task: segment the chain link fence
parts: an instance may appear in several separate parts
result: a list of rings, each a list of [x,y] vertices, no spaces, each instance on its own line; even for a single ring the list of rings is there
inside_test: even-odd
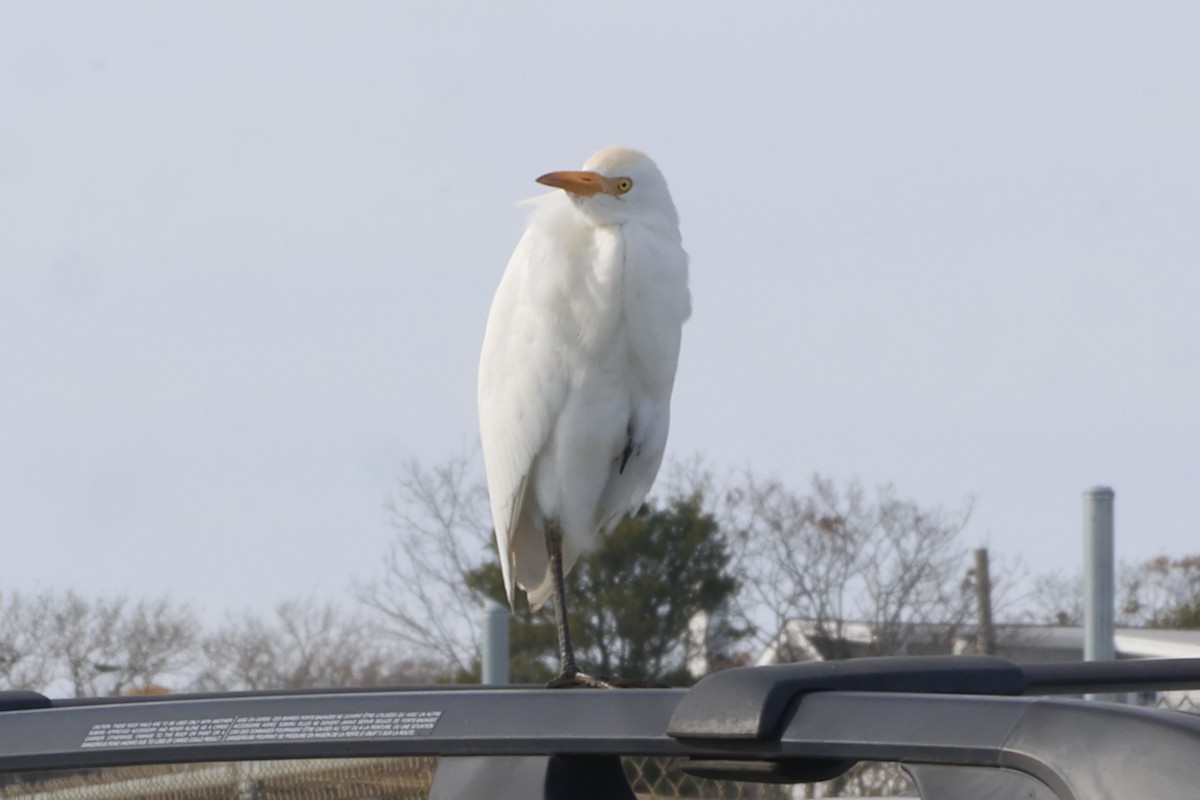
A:
[[[209,798],[234,798],[238,800],[424,800],[428,795],[438,760],[431,758],[395,757],[258,761],[193,764],[151,765],[0,775],[0,800],[205,800]],[[891,796],[912,787],[905,773],[893,765],[859,764],[843,777],[822,784],[782,785],[702,779],[683,773],[677,759],[634,757],[623,759],[624,770],[637,796],[645,800],[660,798],[708,798],[714,800],[790,800],[797,798]]]
[[[797,800],[801,798],[862,797],[888,797],[914,793],[916,788],[906,772],[895,764],[864,762],[855,765],[843,775],[832,780],[818,783],[787,785],[704,779],[687,774],[681,770],[677,759],[631,757],[623,760],[627,777],[637,796],[649,800],[684,798],[701,798],[707,800]]]
[[[435,758],[396,757],[259,761],[119,767],[0,776],[0,797],[4,800],[150,800],[206,800],[210,798],[231,798],[238,800],[423,800],[427,797],[436,764]]]
[[[1164,692],[1156,694],[1152,703],[1140,703],[1155,707],[1195,714],[1200,714],[1200,695],[1187,692]]]

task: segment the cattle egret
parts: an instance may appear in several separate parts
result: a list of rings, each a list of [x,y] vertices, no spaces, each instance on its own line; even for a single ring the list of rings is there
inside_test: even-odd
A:
[[[527,226],[507,265],[491,306],[481,355],[478,396],[483,455],[503,579],[510,606],[517,586],[525,590],[532,611],[552,598],[558,631],[561,672],[551,686],[608,685],[579,671],[570,641],[563,579],[581,554],[597,547],[602,536],[643,502],[661,465],[668,433],[669,407],[679,354],[682,325],[690,314],[686,253],[682,248],[677,215],[664,177],[650,158],[626,147],[609,147],[592,156],[579,171],[550,172],[536,181],[560,190],[533,199]]]

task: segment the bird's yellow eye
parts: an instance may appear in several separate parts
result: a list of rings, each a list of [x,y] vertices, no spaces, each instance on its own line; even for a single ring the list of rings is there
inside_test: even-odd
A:
[[[631,179],[626,177],[617,179],[615,187],[618,194],[624,194],[632,189],[633,183]]]

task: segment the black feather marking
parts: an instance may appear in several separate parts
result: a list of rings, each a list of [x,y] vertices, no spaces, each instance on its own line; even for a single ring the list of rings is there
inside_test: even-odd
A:
[[[631,418],[627,426],[627,439],[623,450],[618,472],[622,475],[628,461],[634,452],[633,432],[634,432],[633,422]]]

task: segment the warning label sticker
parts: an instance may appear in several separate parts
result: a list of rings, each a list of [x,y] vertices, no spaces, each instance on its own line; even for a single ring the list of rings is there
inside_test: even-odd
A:
[[[388,738],[428,735],[433,731],[441,715],[441,711],[405,711],[235,717],[187,720],[168,720],[137,722],[97,723],[90,728],[81,746],[87,748],[137,747],[235,742]]]

